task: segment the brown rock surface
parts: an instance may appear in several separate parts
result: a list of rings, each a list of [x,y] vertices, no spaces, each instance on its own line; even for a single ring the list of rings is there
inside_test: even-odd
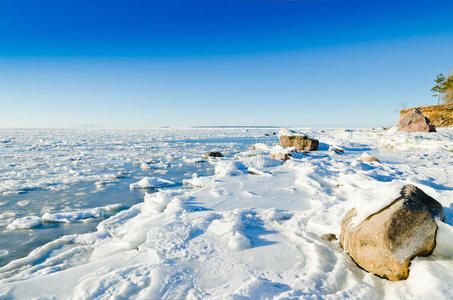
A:
[[[326,241],[333,241],[337,240],[337,236],[336,238],[335,234],[331,234],[331,233],[329,234],[325,234],[321,235],[321,238]]]
[[[453,103],[448,104],[417,107],[418,110],[431,121],[432,124],[437,127],[444,127],[453,126]],[[400,118],[407,114],[411,109],[400,110]]]
[[[319,145],[319,141],[315,139],[311,139],[306,136],[302,135],[281,135],[283,136],[279,136],[281,146],[287,148],[291,147],[295,147],[297,151],[313,151],[317,150]]]
[[[355,209],[350,210],[343,219],[341,226],[340,244],[350,255],[353,260],[363,269],[379,276],[392,280],[400,280],[408,278],[410,261],[416,256],[428,256],[435,247],[435,239],[437,228],[434,218],[438,216],[441,220],[445,219],[442,205],[434,199],[413,185],[405,185],[401,192],[401,196],[384,208],[370,216],[355,227],[350,220],[357,214]]]
[[[436,132],[434,125],[431,124],[429,119],[424,116],[418,109],[414,108],[407,113],[400,117],[398,125],[398,131],[417,132]]]

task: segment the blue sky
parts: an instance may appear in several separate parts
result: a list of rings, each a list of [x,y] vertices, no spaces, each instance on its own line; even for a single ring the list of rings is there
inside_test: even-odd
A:
[[[214,125],[270,125],[316,127],[365,127],[386,126],[397,122],[399,109],[405,106],[436,104],[429,91],[436,73],[453,70],[453,1],[360,1],[298,0],[188,1],[82,1],[40,1],[2,0],[0,6],[0,127],[136,127]]]

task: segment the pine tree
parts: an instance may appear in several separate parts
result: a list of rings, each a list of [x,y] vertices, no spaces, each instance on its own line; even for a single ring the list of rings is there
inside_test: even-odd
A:
[[[445,93],[446,89],[446,80],[445,76],[441,73],[439,73],[434,81],[437,84],[430,90],[434,93],[433,97],[438,97],[438,106],[440,103],[441,94],[442,95]]]
[[[447,103],[453,103],[453,74],[449,76],[448,77],[444,82],[443,85],[443,98],[446,104]]]

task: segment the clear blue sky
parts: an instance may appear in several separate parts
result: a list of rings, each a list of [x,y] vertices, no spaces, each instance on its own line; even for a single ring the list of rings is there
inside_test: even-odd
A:
[[[372,127],[397,123],[399,109],[404,106],[436,104],[429,91],[436,73],[453,70],[453,1],[419,0],[402,1],[268,0],[147,1],[43,0],[1,0],[0,7],[0,127],[139,127],[207,125],[267,125],[325,127]]]

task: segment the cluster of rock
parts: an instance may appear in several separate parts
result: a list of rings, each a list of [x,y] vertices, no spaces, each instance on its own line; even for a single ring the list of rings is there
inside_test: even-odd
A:
[[[435,218],[445,221],[445,217],[442,205],[434,199],[413,185],[403,186],[400,197],[384,208],[368,217],[357,226],[353,226],[352,219],[357,213],[355,209],[350,210],[343,219],[341,226],[340,244],[360,267],[367,271],[390,280],[399,280],[406,279],[409,274],[409,266],[412,259],[417,256],[427,256],[432,252],[435,246],[437,226]]]
[[[356,225],[353,221],[358,212],[354,207],[346,214],[341,223],[340,246],[346,251],[359,267],[378,276],[392,280],[403,280],[409,276],[409,268],[411,260],[417,256],[428,256],[433,250],[436,243],[437,225],[435,219],[445,220],[443,208],[441,204],[418,188],[412,185],[407,185],[402,188],[400,196],[387,206],[372,214]],[[313,151],[318,149],[319,141],[293,131],[282,129],[279,134],[280,145],[290,151]],[[436,129],[425,116],[417,109],[413,109],[403,116],[398,124],[399,130],[410,131],[421,131],[432,132]],[[290,152],[269,154],[271,158],[287,161],[294,156]],[[379,159],[365,153],[358,159],[365,163],[380,163]],[[329,151],[339,154],[345,153],[343,148],[336,146],[330,146]],[[333,234],[325,234],[320,237],[327,241],[334,241],[338,238]],[[209,152],[205,157],[224,157],[220,152]],[[256,150],[256,146],[251,146],[249,150]]]

